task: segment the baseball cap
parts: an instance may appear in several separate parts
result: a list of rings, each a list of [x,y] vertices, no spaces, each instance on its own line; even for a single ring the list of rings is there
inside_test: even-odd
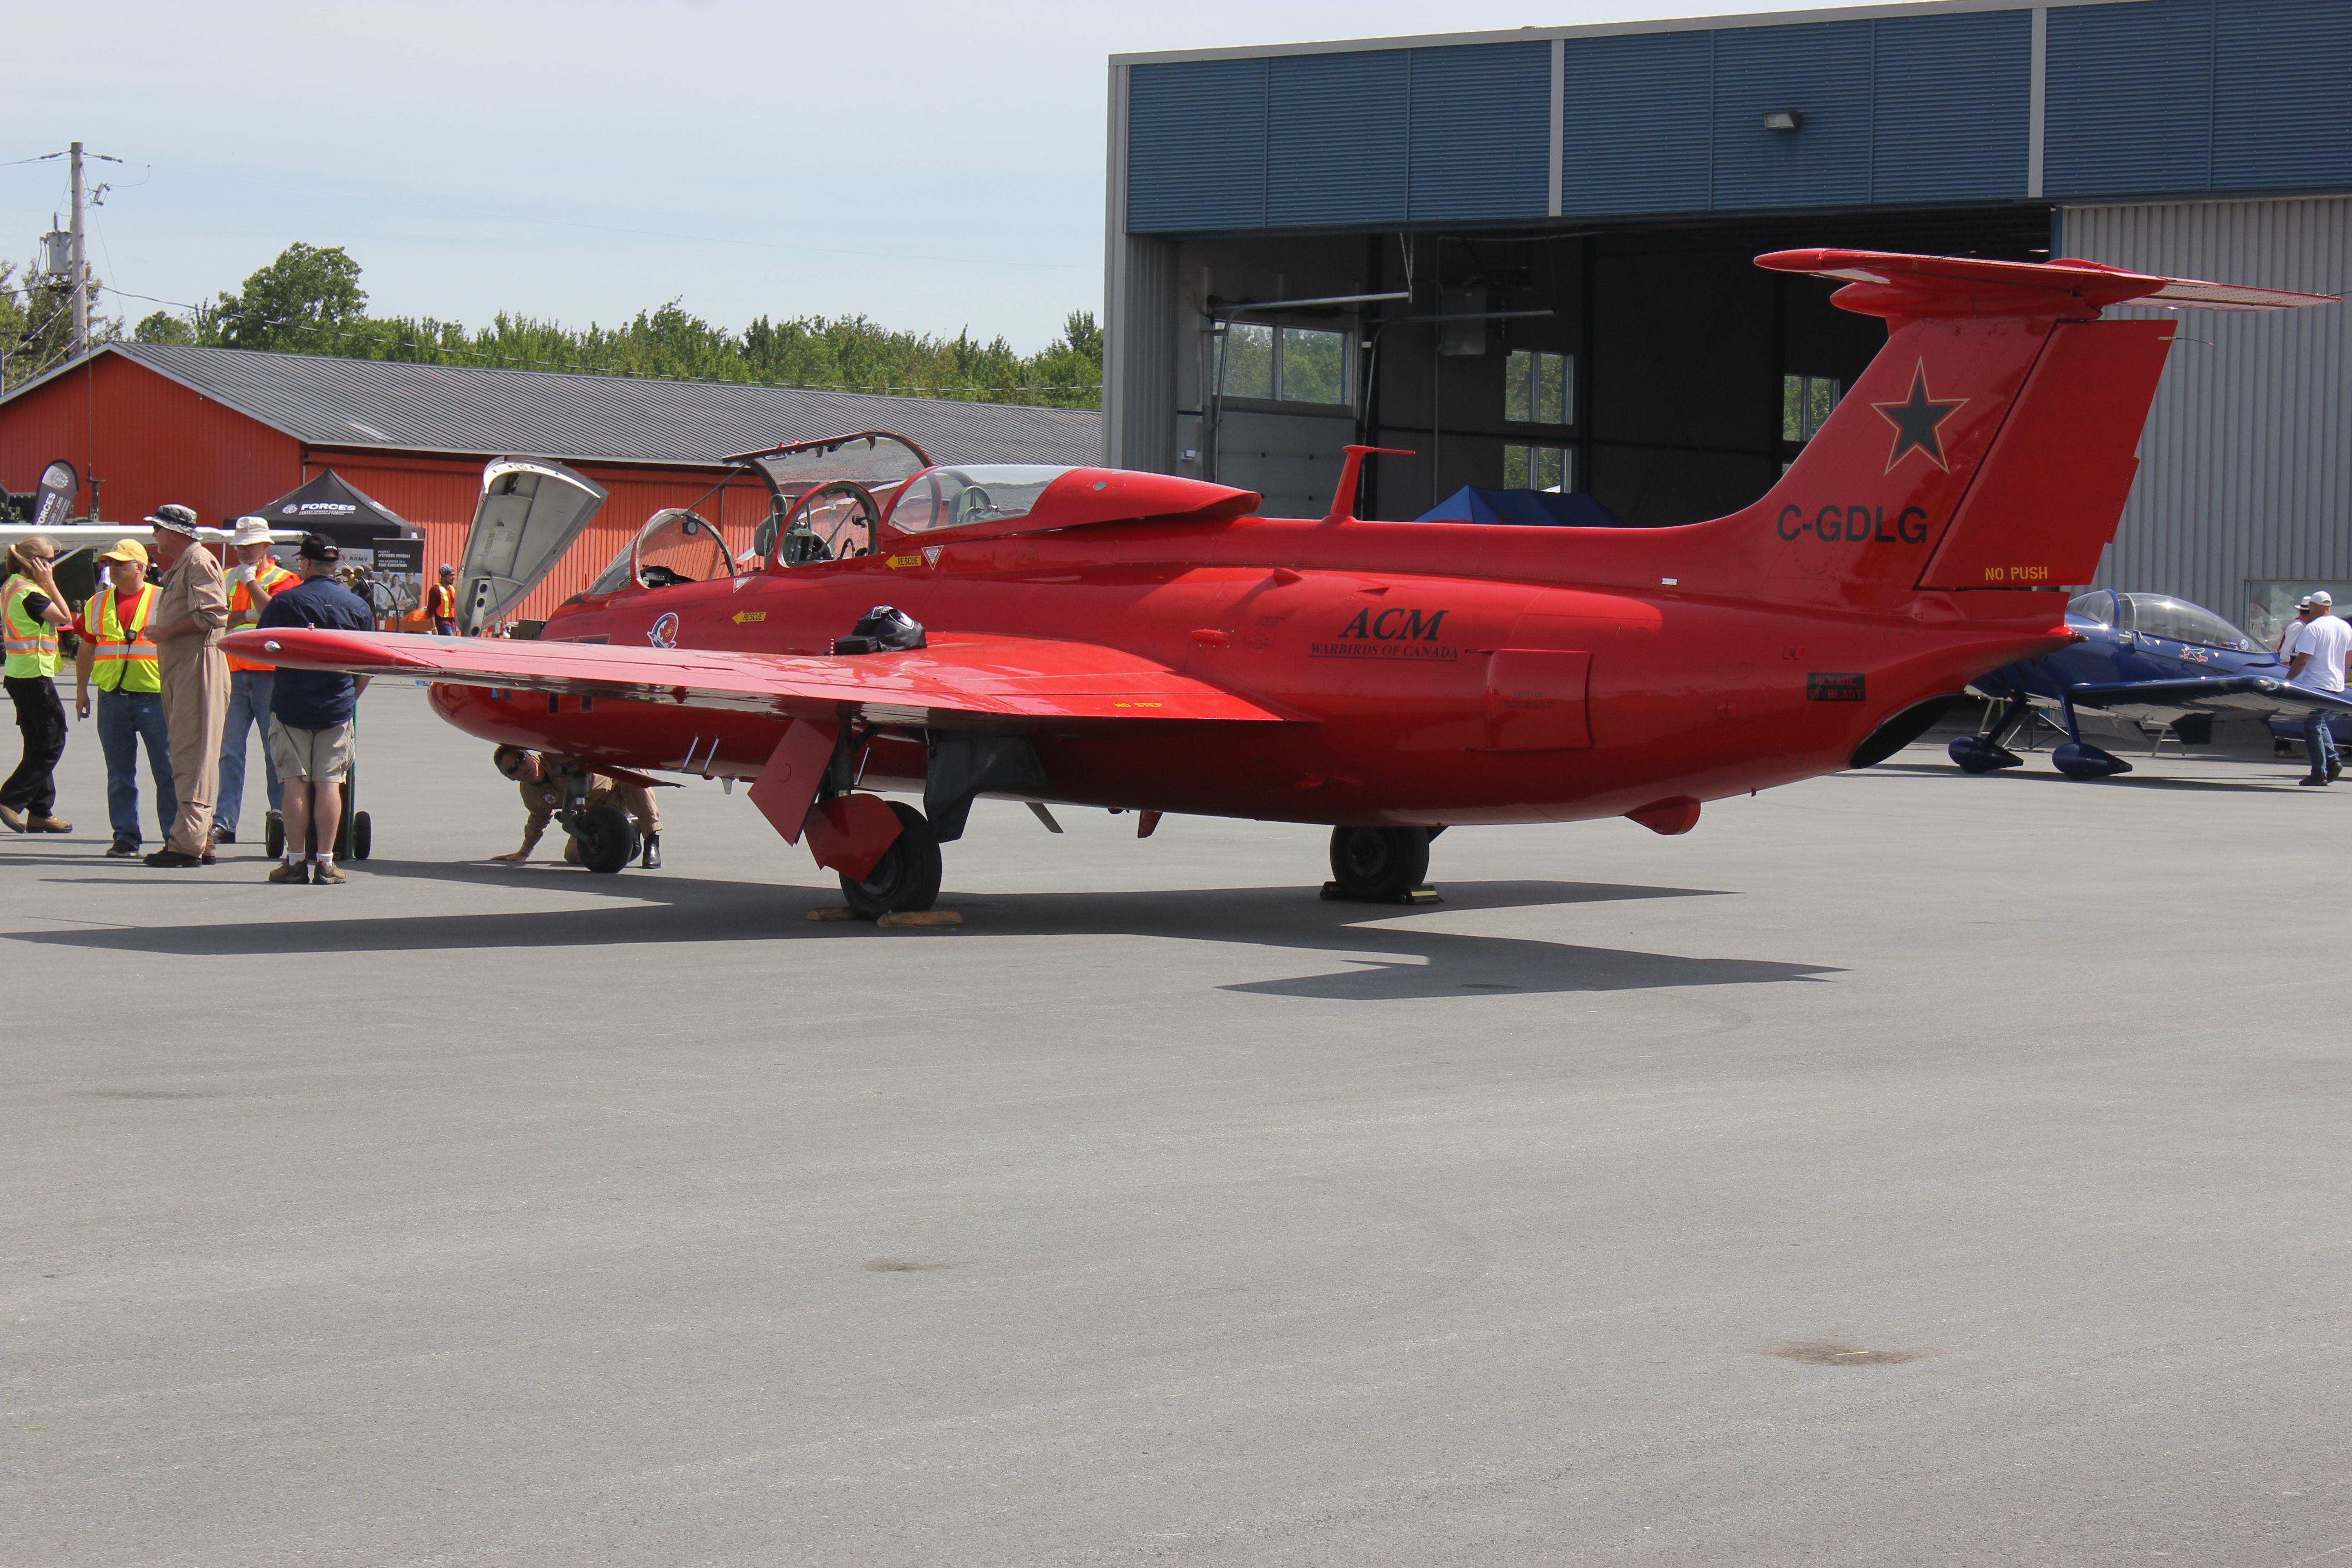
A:
[[[158,507],[155,512],[143,519],[150,524],[194,538],[197,535],[198,526],[197,515],[193,509],[178,503],[167,503]]]
[[[236,520],[229,542],[233,547],[271,543],[269,524],[261,517],[249,515]]]
[[[315,533],[307,533],[302,537],[297,551],[298,557],[304,560],[325,563],[331,563],[340,560],[340,549],[334,542],[322,535]]]
[[[2323,589],[2307,595],[2298,603],[2297,608],[2313,607],[2332,608],[2333,602],[2331,595]]]
[[[145,566],[150,559],[144,546],[137,541],[126,539],[117,542],[113,547],[98,557],[101,562],[126,562]]]

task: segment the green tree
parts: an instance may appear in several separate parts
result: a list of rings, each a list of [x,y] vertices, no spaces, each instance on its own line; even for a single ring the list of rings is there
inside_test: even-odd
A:
[[[184,317],[159,310],[141,320],[132,330],[132,340],[142,343],[189,344],[197,342],[197,332],[194,325]]]
[[[982,342],[966,330],[950,339],[894,331],[861,316],[757,319],[738,334],[694,315],[677,298],[612,328],[593,322],[583,328],[505,311],[479,330],[430,317],[368,316],[359,265],[341,248],[296,244],[247,280],[245,287],[184,318],[158,312],[139,323],[140,341],[202,342],[352,357],[829,388],[1092,408],[1098,405],[1103,334],[1091,310],[1070,311],[1062,335],[1035,355],[1017,355],[1002,337]]]
[[[358,283],[362,268],[341,247],[320,248],[298,241],[247,279],[238,293],[223,293],[200,317],[197,328],[205,340],[226,346],[279,352],[343,354],[352,342],[346,333],[363,321],[367,295]]]
[[[0,263],[0,385],[14,387],[59,366],[73,355],[71,292],[64,283],[27,268],[21,288],[15,281],[15,268]],[[88,330],[93,345],[121,337],[122,322],[91,310]],[[101,281],[93,274],[89,281],[92,302],[101,297]]]

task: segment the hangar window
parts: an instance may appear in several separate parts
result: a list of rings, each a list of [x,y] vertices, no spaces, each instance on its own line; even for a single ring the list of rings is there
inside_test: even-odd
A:
[[[1783,376],[1782,440],[1797,444],[1809,441],[1827,421],[1842,396],[1842,383],[1837,378],[1790,374]]]
[[[1562,492],[1574,489],[1572,453],[1563,447],[1505,445],[1503,488],[1508,489],[1529,489]]]
[[[1514,351],[1507,354],[1504,419],[1510,422],[1563,426],[1572,423],[1571,383],[1572,355],[1532,351]]]
[[[1344,331],[1235,321],[1227,323],[1222,340],[1219,393],[1227,397],[1343,406],[1349,402],[1347,346],[1348,335]]]

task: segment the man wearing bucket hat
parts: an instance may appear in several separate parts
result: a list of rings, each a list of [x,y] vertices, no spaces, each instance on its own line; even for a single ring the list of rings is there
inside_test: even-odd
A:
[[[34,535],[10,547],[5,581],[0,581],[0,622],[5,622],[5,685],[23,736],[23,760],[0,788],[0,821],[14,832],[70,832],[70,824],[56,817],[54,773],[66,743],[67,721],[53,681],[58,664],[58,630],[71,619],[51,572],[58,547],[47,536]]]
[[[2340,695],[2346,690],[2347,653],[2352,653],[2352,623],[2334,616],[2332,596],[2323,589],[2305,595],[2297,605],[2299,624],[2292,635],[2288,679],[2303,687]],[[2305,740],[2311,772],[2298,783],[2312,786],[2326,786],[2341,774],[2341,763],[2327,716],[2315,711],[2305,717]]]
[[[215,843],[236,843],[247,774],[247,731],[257,730],[265,771],[268,810],[274,815],[281,811],[282,786],[268,739],[276,668],[231,657],[226,660],[229,670],[229,697],[219,763],[219,795],[211,837]],[[225,574],[230,587],[227,629],[232,632],[254,626],[272,596],[298,582],[297,575],[270,558],[270,525],[258,516],[239,518],[228,542],[237,563]]]
[[[163,504],[145,520],[153,527],[153,555],[165,571],[149,634],[159,651],[162,690],[170,737],[177,814],[163,848],[143,858],[150,867],[181,869],[212,861],[210,832],[217,792],[219,756],[228,700],[228,671],[218,644],[227,620],[227,591],[222,568],[210,551],[198,543],[196,513],[185,505]]]
[[[168,834],[176,812],[157,649],[147,634],[161,591],[147,581],[148,552],[136,540],[123,540],[98,558],[108,576],[85,605],[75,628],[81,643],[76,662],[78,718],[92,716],[91,686],[98,688],[97,727],[107,771],[108,803],[112,838],[107,856],[119,858],[138,856],[142,847],[137,764],[141,742],[144,741],[162,832]]]

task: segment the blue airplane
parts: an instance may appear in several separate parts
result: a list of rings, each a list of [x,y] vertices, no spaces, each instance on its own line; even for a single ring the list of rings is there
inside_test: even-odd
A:
[[[2070,777],[2091,780],[2132,771],[2129,763],[2082,740],[2076,709],[2089,707],[2127,722],[2170,726],[2194,743],[2218,713],[2298,722],[2314,714],[2338,723],[2352,717],[2352,699],[2289,684],[2286,666],[2263,647],[2210,611],[2169,595],[2097,590],[2072,599],[2064,618],[2082,640],[2053,654],[2003,668],[1972,682],[1971,689],[2004,706],[1992,710],[1978,733],[1953,739],[1948,750],[1955,763],[1970,774],[2022,765],[2022,759],[2001,745],[2038,709],[2057,709],[2069,738],[2052,752],[2054,767]]]

